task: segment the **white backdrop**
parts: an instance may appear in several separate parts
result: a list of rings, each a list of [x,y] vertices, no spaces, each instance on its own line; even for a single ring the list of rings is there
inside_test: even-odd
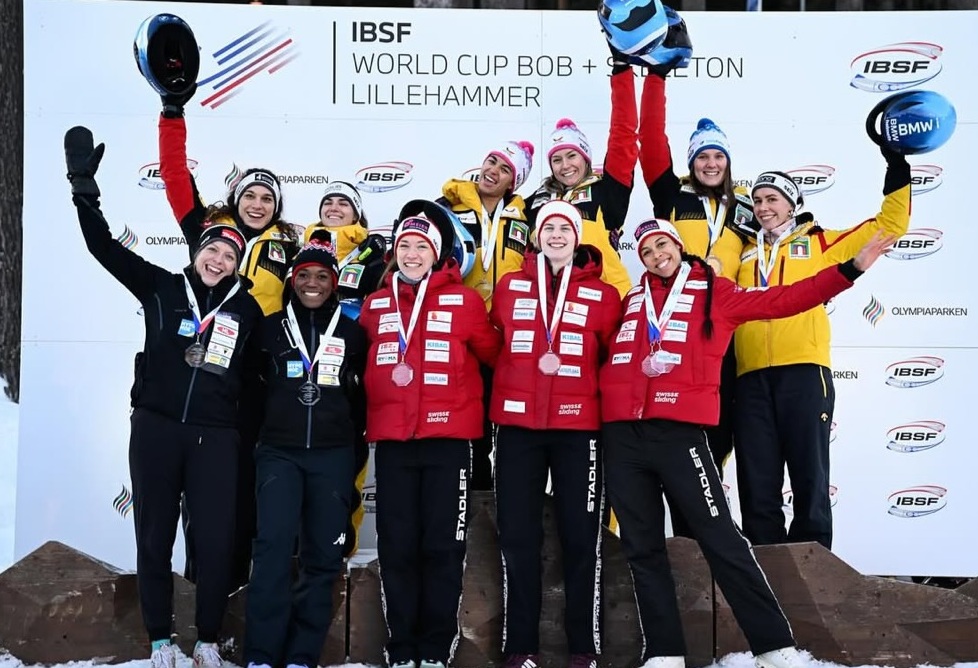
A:
[[[559,117],[572,117],[591,139],[596,163],[602,162],[609,115],[607,52],[593,13],[319,8],[55,0],[25,4],[25,140],[23,368],[15,557],[21,557],[47,539],[58,539],[122,567],[135,563],[131,519],[124,498],[127,487],[128,400],[133,355],[142,345],[142,324],[135,301],[89,257],[79,233],[64,173],[62,136],[71,125],[86,124],[108,146],[99,174],[104,210],[116,234],[154,263],[178,270],[188,257],[156,174],[158,99],[136,70],[130,48],[137,25],[150,14],[171,10],[189,21],[202,48],[201,89],[187,108],[189,154],[205,200],[222,199],[227,178],[238,166],[267,165],[283,177],[287,219],[302,224],[315,220],[322,185],[328,178],[360,181],[368,191],[364,204],[373,227],[386,227],[406,199],[437,196],[445,179],[466,173],[503,139],[529,139],[539,147]],[[832,304],[837,401],[832,480],[835,491],[836,552],[862,573],[978,576],[972,513],[978,502],[973,475],[978,466],[968,392],[978,365],[973,339],[975,298],[965,281],[970,223],[959,219],[976,140],[973,79],[978,12],[807,14],[686,13],[697,54],[692,66],[669,80],[668,130],[678,165],[683,163],[689,134],[700,116],[711,116],[731,138],[735,176],[746,183],[762,169],[794,169],[812,185],[808,206],[826,228],[845,228],[877,212],[885,163],[862,130],[865,116],[883,95],[863,88],[915,85],[944,93],[957,107],[958,129],[945,148],[912,160],[918,185],[906,259],[886,259]],[[628,227],[651,213],[646,191],[635,188]],[[850,85],[858,72],[916,69],[914,74],[884,74]],[[540,148],[524,194],[546,173]],[[932,381],[916,388],[886,384],[892,378]],[[630,243],[622,252],[635,277],[639,266]],[[935,446],[908,452],[907,442]]]

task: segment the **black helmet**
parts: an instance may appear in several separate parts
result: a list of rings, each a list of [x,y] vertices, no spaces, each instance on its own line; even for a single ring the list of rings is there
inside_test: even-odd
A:
[[[455,249],[459,242],[455,224],[456,216],[446,207],[433,201],[417,199],[407,202],[402,208],[394,223],[391,235],[392,240],[396,238],[399,227],[404,220],[414,217],[424,217],[433,223],[441,234],[442,240],[441,252],[435,263],[440,266],[449,258],[456,255]]]
[[[173,95],[181,95],[189,91],[196,82],[199,71],[200,62],[198,46],[193,33],[188,24],[181,18],[171,14],[162,13],[149,17],[142,23],[137,31],[133,46],[134,55],[139,71],[160,96]]]

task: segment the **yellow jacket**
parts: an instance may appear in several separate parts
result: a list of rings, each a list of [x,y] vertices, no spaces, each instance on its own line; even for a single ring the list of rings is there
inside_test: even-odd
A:
[[[488,269],[483,268],[482,248],[485,241],[482,237],[482,219],[483,209],[476,183],[468,180],[452,179],[445,183],[442,190],[444,199],[477,241],[476,256],[473,268],[463,280],[463,284],[478,291],[484,300],[487,310],[491,307],[491,300],[494,287],[505,274],[521,269],[530,234],[529,225],[526,218],[524,200],[518,195],[510,195],[501,214],[494,251]]]
[[[314,231],[327,231],[330,235],[330,239],[335,247],[337,261],[341,262],[366,239],[368,232],[366,228],[357,223],[335,227],[327,227],[320,222],[316,222],[305,227],[303,235],[303,244],[307,243]]]
[[[589,245],[599,250],[602,256],[603,271],[600,278],[604,282],[614,286],[622,298],[634,284],[622,262],[619,255],[611,245],[601,206],[594,207],[590,191],[592,186],[603,177],[592,175],[565,193],[561,199],[575,205],[582,216],[583,226],[581,244]],[[534,212],[547,201],[557,198],[557,194],[549,193],[541,187],[532,198]]]
[[[686,252],[707,259],[714,259],[719,262],[721,275],[732,280],[737,280],[744,243],[740,235],[730,227],[740,217],[746,222],[752,218],[752,208],[748,192],[742,187],[735,188],[735,200],[732,206],[728,205],[719,236],[710,247],[710,235],[708,223],[702,201],[688,183],[683,183],[670,215],[671,221],[679,233]],[[713,217],[717,215],[718,202],[711,197],[709,201]]]
[[[768,282],[770,286],[791,284],[812,276],[825,267],[852,259],[877,231],[896,236],[904,235],[909,227],[911,194],[909,183],[885,196],[880,211],[875,217],[846,230],[823,230],[815,223],[810,214],[799,215],[799,225],[779,246]],[[739,375],[767,367],[809,363],[830,367],[830,324],[824,307],[820,306],[800,314],[786,318],[748,322],[737,329],[735,336],[735,351]],[[737,282],[741,287],[756,287],[761,285],[758,270],[756,242],[749,242],[744,246]],[[769,254],[771,244],[765,240],[764,252]]]

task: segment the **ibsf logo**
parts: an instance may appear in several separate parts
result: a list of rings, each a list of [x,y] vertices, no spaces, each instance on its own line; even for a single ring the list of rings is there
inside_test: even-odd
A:
[[[479,182],[481,174],[481,166],[466,170],[460,177],[460,179],[477,183]]]
[[[165,190],[165,185],[162,180],[159,161],[143,165],[139,169],[139,186],[152,190]],[[192,176],[196,176],[196,172],[198,165],[198,161],[188,158],[187,161],[187,168]]]
[[[834,172],[835,168],[828,165],[806,165],[786,172],[800,187],[803,195],[812,195],[826,190],[832,186],[835,182]]]
[[[888,498],[890,505],[888,513],[897,517],[912,518],[930,515],[939,511],[945,507],[947,503],[946,497],[947,489],[936,485],[921,485],[894,492]]]
[[[405,162],[388,162],[365,167],[356,172],[357,186],[360,190],[373,193],[388,192],[402,187],[411,182],[413,165]]]
[[[938,421],[922,420],[895,427],[887,432],[888,443],[886,448],[894,452],[911,453],[932,449],[945,441],[945,424]]]
[[[915,165],[911,167],[911,190],[913,195],[918,195],[926,193],[936,189],[941,185],[943,180],[942,175],[943,169],[936,165]]]
[[[895,92],[923,84],[937,76],[942,70],[940,59],[944,48],[936,44],[924,42],[904,42],[882,46],[859,55],[852,60],[850,67],[853,76],[850,82],[851,86],[864,91],[879,93]]]
[[[943,232],[935,228],[919,228],[909,231],[898,239],[890,250],[886,252],[886,257],[897,260],[914,260],[930,256],[939,251],[943,246],[942,238]]]
[[[942,378],[944,374],[944,360],[930,356],[921,356],[893,363],[886,367],[886,384],[898,388],[915,388],[931,384]]]
[[[783,504],[782,509],[786,516],[793,516],[793,491],[790,489],[783,491]],[[838,500],[838,488],[833,485],[829,485],[828,490],[830,502],[830,507],[835,507]]]

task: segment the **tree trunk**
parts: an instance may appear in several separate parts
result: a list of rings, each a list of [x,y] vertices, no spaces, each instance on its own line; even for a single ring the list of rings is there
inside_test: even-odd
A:
[[[22,224],[23,194],[23,6],[20,1],[0,3],[0,49],[5,55],[0,61],[0,160],[0,374],[7,382],[6,394],[15,401],[19,401],[21,346]]]

